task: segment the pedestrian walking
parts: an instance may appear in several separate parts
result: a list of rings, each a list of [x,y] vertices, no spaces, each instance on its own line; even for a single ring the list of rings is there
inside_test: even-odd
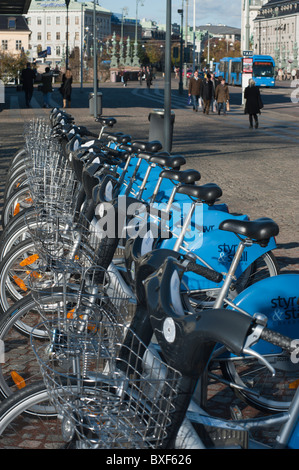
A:
[[[146,78],[147,88],[150,89],[150,87],[152,84],[152,75],[151,71],[149,67],[147,67],[146,70]]]
[[[213,99],[214,98],[213,85],[210,74],[208,72],[206,78],[204,81],[202,87],[202,97],[204,104],[203,109],[203,113],[208,114],[209,114],[210,106]]]
[[[216,80],[214,73],[210,73],[211,79],[211,81],[213,85],[213,97],[214,97],[211,103],[211,110],[212,112],[216,112],[217,110],[217,105],[215,97],[216,89],[218,85],[218,80]]]
[[[201,94],[202,81],[199,75],[197,70],[195,70],[194,74],[189,81],[188,95],[192,97],[193,103],[193,111],[198,112],[199,101]]]
[[[32,98],[34,87],[34,82],[36,78],[36,72],[31,68],[31,64],[28,62],[25,69],[22,70],[21,77],[22,82],[23,90],[25,94],[25,98],[26,106],[29,107]]]
[[[124,71],[123,77],[123,81],[124,85],[122,86],[126,87],[127,86],[127,82],[129,77],[128,76],[128,72],[126,71]]]
[[[71,105],[72,82],[73,79],[72,74],[70,69],[67,69],[65,73],[62,78],[62,84],[60,88],[60,91],[62,95],[63,101],[63,108],[70,107]]]
[[[260,93],[259,88],[255,86],[255,82],[252,78],[250,81],[249,79],[249,85],[245,89],[244,93],[244,97],[246,101],[245,106],[245,114],[249,114],[249,127],[253,129],[253,119],[255,122],[255,128],[258,128],[259,125],[258,120],[258,114],[261,114],[261,110],[263,107],[263,105]]]
[[[225,82],[225,78],[221,78],[220,84],[218,85],[217,85],[215,93],[215,98],[217,102],[218,111],[218,115],[220,115],[222,108],[223,110],[223,114],[226,115],[227,111],[227,103],[229,100],[229,89]]]
[[[42,84],[43,102],[43,107],[48,108],[50,107],[50,98],[52,90],[52,75],[50,72],[50,68],[46,66],[45,73],[43,73],[41,78]]]

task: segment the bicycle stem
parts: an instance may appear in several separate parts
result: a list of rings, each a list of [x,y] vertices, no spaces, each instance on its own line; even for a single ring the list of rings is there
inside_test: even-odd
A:
[[[234,276],[237,268],[239,264],[246,245],[248,242],[248,240],[241,240],[239,244],[228,272],[226,275],[223,285],[217,298],[213,306],[215,309],[223,307],[225,298],[226,297],[231,284],[234,279]]]

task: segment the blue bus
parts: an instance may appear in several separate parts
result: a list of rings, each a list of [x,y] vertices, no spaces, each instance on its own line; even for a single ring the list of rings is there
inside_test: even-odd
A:
[[[252,70],[252,76],[255,81],[257,86],[264,87],[275,87],[275,62],[271,56],[261,55],[253,55]],[[243,57],[225,57],[215,64],[215,75],[224,77],[227,84],[232,85],[241,85],[242,83]]]

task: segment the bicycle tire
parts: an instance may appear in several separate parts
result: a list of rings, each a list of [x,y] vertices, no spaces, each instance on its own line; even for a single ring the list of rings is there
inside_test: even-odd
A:
[[[15,211],[17,204],[20,204],[20,207],[18,213],[33,205],[30,189],[26,186],[20,188],[15,190],[11,195],[4,203],[2,210],[1,219],[2,227],[6,227],[9,221],[14,217]]]
[[[16,392],[18,387],[31,385],[31,383],[41,379],[40,372],[37,361],[30,344],[30,336],[34,327],[35,342],[39,341],[45,348],[46,354],[48,335],[44,330],[35,328],[41,321],[41,315],[37,308],[36,301],[31,293],[24,298],[17,302],[0,317],[0,339],[3,343],[5,348],[4,352],[5,360],[0,366],[0,394],[3,399]],[[71,312],[78,301],[78,292],[65,294],[63,288],[58,287],[48,292],[46,291],[42,293],[39,300],[43,306],[47,306],[46,311],[47,320],[54,316],[56,319],[59,309],[62,313]],[[106,299],[104,303],[97,309],[99,316],[101,315],[110,322],[123,321],[122,313],[118,307],[114,305],[113,301]],[[11,372],[16,371],[17,380],[13,382]],[[62,303],[66,300],[66,306]]]
[[[73,420],[66,422],[62,415],[49,405],[49,393],[42,381],[31,385],[4,400],[0,405],[0,448],[44,449],[65,448],[93,448],[108,449],[131,448],[135,449],[155,447],[153,439],[146,440],[139,436],[139,432],[145,434],[147,430],[146,422],[137,416],[134,403],[138,398],[133,399],[131,404],[126,402],[123,410],[124,418],[118,409],[117,424],[114,429],[115,423],[113,416],[113,400],[116,396],[105,376],[103,376],[101,388],[107,397],[111,396],[112,403],[104,413],[105,417],[99,418],[101,420],[97,427],[97,432],[85,425],[84,420],[77,424],[78,434],[70,425]],[[68,387],[77,391],[77,385]],[[60,393],[59,386],[56,394]],[[137,437],[137,445],[134,443]]]
[[[9,179],[6,184],[5,190],[3,196],[3,200],[5,201],[12,195],[15,190],[26,185],[27,187],[28,185],[28,178],[25,169],[20,169],[11,175]]]
[[[0,284],[0,309],[4,312],[15,302],[27,295],[30,290],[26,282],[32,271],[37,272],[40,266],[45,266],[47,263],[43,260],[43,256],[37,251],[35,242],[29,239],[17,244],[3,259],[0,263],[0,271],[1,275]],[[81,241],[76,254],[78,264],[86,263],[90,266],[96,260],[97,265],[106,269],[110,263],[108,259],[105,250],[109,251],[107,248],[108,244],[103,246],[104,253],[98,259],[92,248]],[[73,249],[73,240],[69,239],[67,235],[62,237],[64,246],[64,251],[67,247],[69,252]],[[101,262],[109,264],[103,266]],[[68,257],[65,254],[65,259]]]
[[[63,448],[65,445],[65,441],[61,440],[61,431],[59,432],[57,412],[53,408],[48,406],[49,400],[49,396],[47,391],[43,382],[39,382],[31,385],[22,390],[20,390],[10,397],[4,400],[0,405],[0,447],[7,449],[17,448],[20,449],[46,449]],[[30,410],[35,410],[36,408],[41,412],[32,414]]]

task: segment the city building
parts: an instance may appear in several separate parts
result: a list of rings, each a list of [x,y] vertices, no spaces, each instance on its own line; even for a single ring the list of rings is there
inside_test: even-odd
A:
[[[262,54],[269,54],[274,58],[277,68],[281,68],[289,72],[293,68],[298,69],[299,22],[299,1],[274,0],[270,0],[263,5],[254,21],[254,38],[253,49],[255,53]]]
[[[134,18],[125,17],[121,14],[113,13],[111,17],[111,32],[116,34],[116,36],[121,37],[125,39],[129,37],[132,41],[135,41],[136,33],[136,19]],[[139,20],[137,20],[137,40],[140,40],[142,37],[142,27]]]
[[[268,0],[242,0],[241,21],[241,51],[247,50],[245,49],[251,50],[253,44],[254,30],[255,26],[254,21],[258,14],[261,8]],[[246,44],[246,33],[248,27],[248,40],[249,44]]]
[[[29,47],[29,41],[30,31],[27,24],[26,19],[22,16],[4,16],[0,15],[0,43],[1,51],[16,55],[21,53],[21,51],[26,51]]]
[[[70,54],[75,47],[86,53],[92,53],[93,43],[93,32],[94,2],[81,3],[76,0],[70,0],[68,10],[64,0],[32,0],[31,5],[26,16],[28,25],[31,31],[29,47],[29,53],[32,60],[45,51],[48,59],[52,64],[64,62],[67,44],[67,31],[68,33],[68,49]],[[112,13],[108,10],[96,5],[96,30],[99,48],[107,37],[111,35],[111,19]]]

